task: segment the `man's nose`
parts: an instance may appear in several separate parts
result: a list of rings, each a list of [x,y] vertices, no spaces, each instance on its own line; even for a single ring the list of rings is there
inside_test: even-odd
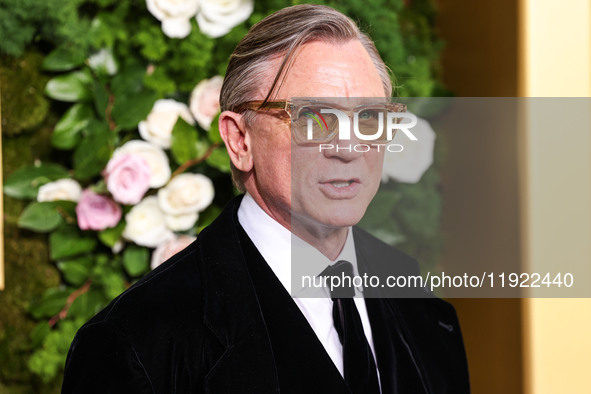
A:
[[[346,162],[355,160],[371,149],[370,145],[366,143],[368,141],[362,141],[356,137],[356,136],[351,129],[350,139],[340,139],[338,132],[333,140],[326,144],[322,144],[325,146],[321,150],[326,158],[335,158]]]

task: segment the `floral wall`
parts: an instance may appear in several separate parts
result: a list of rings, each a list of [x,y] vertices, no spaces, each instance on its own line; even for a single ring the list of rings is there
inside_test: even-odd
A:
[[[0,393],[58,392],[66,353],[77,328],[131,284],[193,240],[216,216],[234,193],[229,172],[229,162],[217,129],[218,97],[229,54],[248,28],[271,12],[300,1],[256,0],[158,0],[0,0],[0,75],[2,98],[2,132],[5,208],[6,288],[0,295]],[[396,76],[396,96],[433,96],[447,94],[439,82],[438,51],[441,46],[433,31],[435,12],[430,0],[335,0],[322,2],[351,15],[374,39],[381,54]],[[384,173],[384,189],[390,199],[388,217],[398,225],[386,237],[392,243],[433,264],[438,250],[439,200],[437,166],[439,155],[429,151],[427,164],[416,174]],[[373,217],[384,221],[384,212],[368,216],[369,226]]]

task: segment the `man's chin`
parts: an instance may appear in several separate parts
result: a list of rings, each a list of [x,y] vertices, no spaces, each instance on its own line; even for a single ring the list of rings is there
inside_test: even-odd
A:
[[[365,212],[353,211],[350,209],[329,209],[322,211],[321,215],[304,217],[292,214],[292,220],[291,224],[293,230],[305,228],[310,228],[314,227],[326,230],[346,228],[356,225],[362,218]]]

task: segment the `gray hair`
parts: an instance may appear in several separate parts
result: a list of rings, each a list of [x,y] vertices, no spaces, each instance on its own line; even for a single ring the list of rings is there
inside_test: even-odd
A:
[[[221,111],[233,111],[242,103],[252,100],[252,96],[269,72],[269,62],[280,56],[284,57],[275,76],[272,85],[264,100],[266,102],[280,87],[286,76],[296,50],[310,41],[318,40],[330,43],[342,43],[357,39],[367,51],[382,81],[386,98],[392,95],[392,83],[390,77],[390,71],[381,58],[372,40],[348,17],[333,8],[321,5],[305,4],[284,8],[268,16],[253,26],[247,34],[239,43],[231,55],[220,95]],[[241,171],[232,166],[232,178],[238,190],[245,192]],[[244,116],[245,127],[250,127],[255,113],[250,111]]]

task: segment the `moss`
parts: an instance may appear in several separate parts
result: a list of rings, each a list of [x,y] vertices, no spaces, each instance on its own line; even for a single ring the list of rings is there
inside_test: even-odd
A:
[[[30,303],[39,298],[47,288],[59,285],[60,279],[58,271],[48,258],[47,240],[45,236],[16,228],[16,224],[18,217],[26,202],[4,197],[4,215],[5,231],[4,235],[5,253],[5,290],[0,293],[0,366],[0,393],[59,392],[60,377],[47,384],[43,384],[38,377],[29,371],[26,364],[32,351],[30,334],[36,323],[27,312]],[[48,155],[50,130],[47,124],[29,134],[10,137],[3,133],[2,149],[3,165],[3,173],[5,177],[19,167],[30,164],[37,158],[43,159]],[[4,80],[3,90],[13,82],[20,83],[20,81]]]
[[[2,135],[12,136],[40,125],[47,116],[49,109],[49,101],[44,96],[44,88],[48,78],[40,73],[43,56],[36,52],[30,52],[17,59],[6,56],[1,57],[2,64],[0,71],[2,110]]]

